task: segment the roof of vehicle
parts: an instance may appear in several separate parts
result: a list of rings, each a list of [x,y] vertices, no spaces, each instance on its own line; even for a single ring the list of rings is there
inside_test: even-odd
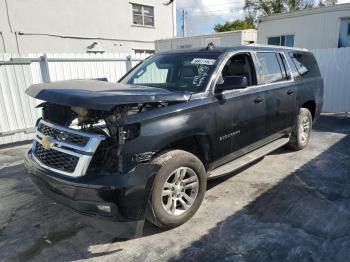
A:
[[[214,47],[210,49],[206,48],[198,48],[180,49],[167,51],[158,53],[159,54],[164,54],[183,53],[189,53],[206,52],[219,53],[223,53],[235,51],[278,51],[282,52],[287,51],[297,51],[308,52],[308,50],[299,48],[289,47],[280,46],[266,45],[250,44],[248,45],[243,45],[227,47],[223,47],[219,46],[220,47]]]

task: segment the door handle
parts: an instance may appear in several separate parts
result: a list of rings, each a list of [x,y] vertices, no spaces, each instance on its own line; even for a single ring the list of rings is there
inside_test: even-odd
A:
[[[294,94],[294,90],[288,90],[287,93],[287,95],[291,95]]]
[[[254,102],[257,103],[261,103],[265,100],[263,99],[265,98],[259,97],[255,99]]]

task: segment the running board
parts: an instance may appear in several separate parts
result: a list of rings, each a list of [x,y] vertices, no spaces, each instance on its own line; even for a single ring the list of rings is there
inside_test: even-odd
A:
[[[289,138],[281,138],[279,139],[274,141],[249,153],[246,154],[234,160],[216,168],[208,172],[208,179],[211,179],[226,175],[231,173],[239,169],[272,152],[281,147],[289,142]]]

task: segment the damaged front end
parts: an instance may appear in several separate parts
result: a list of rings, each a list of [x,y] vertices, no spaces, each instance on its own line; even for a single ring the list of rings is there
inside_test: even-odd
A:
[[[119,237],[134,237],[138,235],[145,219],[149,197],[153,183],[154,177],[160,167],[149,162],[152,154],[131,157],[123,155],[123,148],[128,143],[140,135],[141,125],[137,121],[130,124],[123,124],[127,118],[161,108],[189,98],[166,93],[157,94],[157,90],[151,89],[152,94],[147,94],[146,90],[134,89],[137,102],[133,102],[130,88],[117,90],[105,88],[105,84],[101,82],[102,90],[91,90],[91,85],[95,87],[101,83],[82,81],[87,84],[87,88],[77,90],[72,88],[82,82],[70,82],[57,84],[64,86],[72,86],[70,90],[58,88],[56,83],[52,84],[55,88],[47,84],[43,84],[29,88],[27,92],[30,96],[46,101],[39,105],[42,110],[42,118],[38,120],[36,133],[31,150],[26,154],[25,165],[35,185],[46,195],[55,201],[63,204],[84,215],[91,217],[97,217],[114,223],[117,227],[126,223],[128,230],[120,230]],[[88,105],[90,100],[94,100],[92,108]],[[102,98],[108,97],[108,103]],[[56,97],[62,94],[61,98]]]
[[[78,177],[84,176],[88,170],[97,174],[102,174],[120,173],[128,171],[123,163],[119,148],[126,142],[138,137],[140,133],[140,123],[124,126],[120,126],[120,121],[125,117],[147,111],[166,106],[165,103],[151,103],[115,106],[112,110],[107,111],[99,110],[94,110],[78,107],[70,107],[46,102],[38,106],[42,108],[42,116],[37,125],[37,130],[33,147],[33,155],[37,161],[45,167],[67,176]],[[55,151],[62,153],[57,156]],[[62,155],[67,153],[69,157]]]

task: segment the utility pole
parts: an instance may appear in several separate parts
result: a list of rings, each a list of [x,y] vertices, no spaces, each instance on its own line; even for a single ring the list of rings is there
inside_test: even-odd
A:
[[[183,37],[186,37],[186,14],[185,9],[183,9],[182,16],[182,25]]]

